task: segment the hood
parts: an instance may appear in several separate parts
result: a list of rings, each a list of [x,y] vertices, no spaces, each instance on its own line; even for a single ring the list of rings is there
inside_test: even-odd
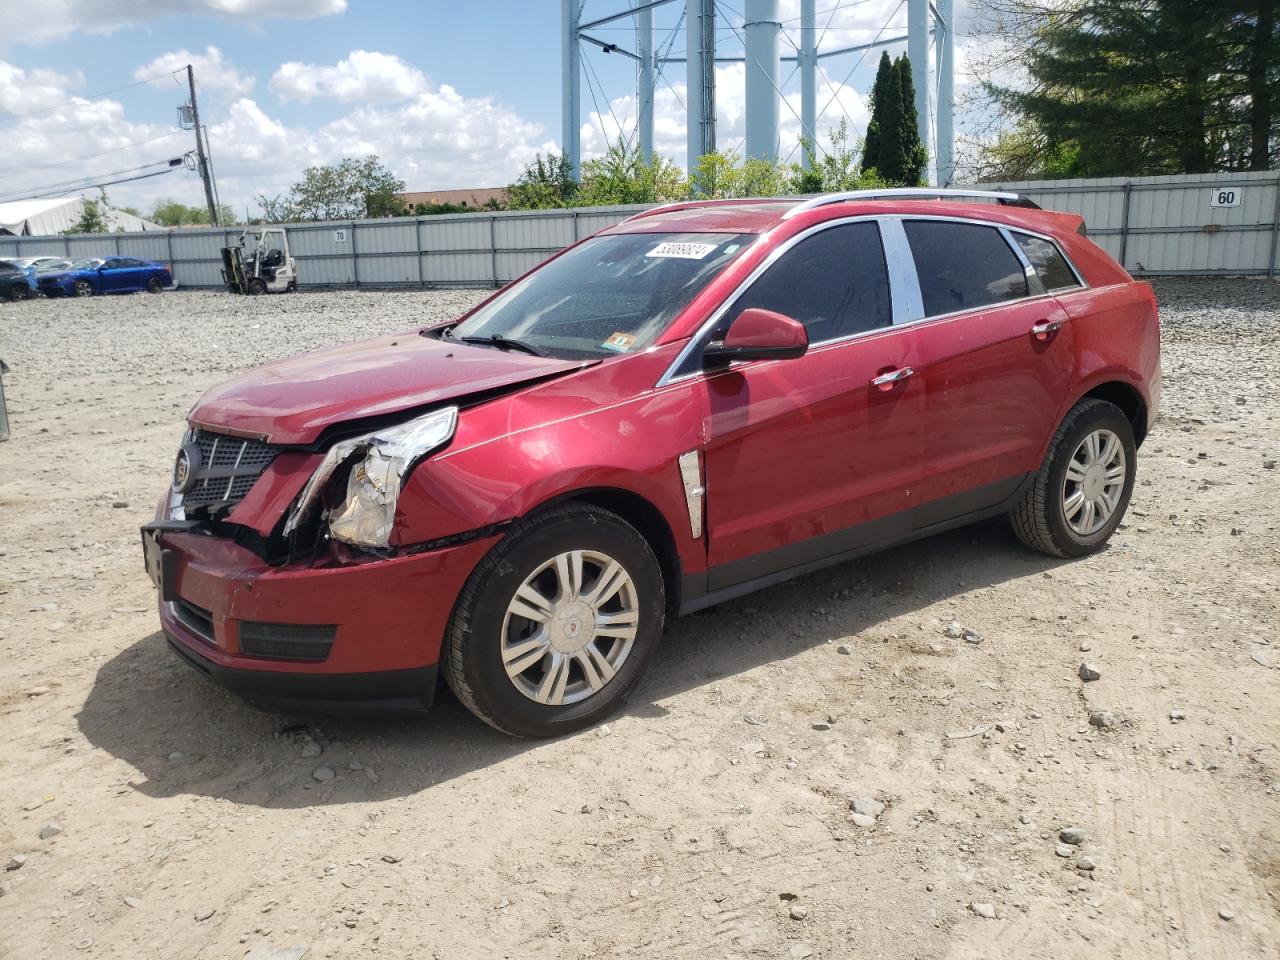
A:
[[[266,364],[206,392],[188,416],[190,423],[210,430],[262,438],[273,444],[311,444],[326,427],[348,421],[380,416],[432,404],[453,401],[562,374],[591,365],[595,360],[561,360],[439,340],[411,331],[313,352]]]
[[[80,277],[87,271],[75,271],[63,269],[59,270],[37,271],[37,276],[39,280],[49,280],[60,281],[75,277]]]

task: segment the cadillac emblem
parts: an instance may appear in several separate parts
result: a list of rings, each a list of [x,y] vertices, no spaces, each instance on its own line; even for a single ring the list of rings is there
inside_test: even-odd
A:
[[[175,492],[180,493],[187,493],[195,483],[197,472],[201,465],[200,447],[194,443],[189,443],[184,445],[178,453],[174,467],[172,485]]]

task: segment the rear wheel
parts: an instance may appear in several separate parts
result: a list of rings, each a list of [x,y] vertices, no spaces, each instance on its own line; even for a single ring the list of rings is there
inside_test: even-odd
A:
[[[153,277],[148,280],[146,287],[147,292],[154,294],[161,293],[164,288],[162,281],[157,277]]]
[[[260,278],[253,278],[248,281],[247,288],[249,294],[257,296],[267,293],[267,286],[264,280]]]
[[[1136,473],[1136,447],[1131,423],[1119,408],[1103,400],[1085,399],[1068,413],[1055,433],[1038,474],[1021,503],[1011,513],[1012,526],[1021,540],[1033,549],[1059,557],[1082,556],[1102,548],[1121,522],[1129,502]]]
[[[74,296],[81,297],[91,296],[94,292],[92,284],[86,280],[77,280],[74,285]]]
[[[461,592],[450,624],[443,656],[446,681],[464,704],[483,721],[510,735],[532,738],[556,736],[584,728],[612,712],[633,691],[658,643],[665,613],[664,585],[658,561],[647,541],[629,524],[610,512],[586,504],[565,504],[517,523],[478,565]]]

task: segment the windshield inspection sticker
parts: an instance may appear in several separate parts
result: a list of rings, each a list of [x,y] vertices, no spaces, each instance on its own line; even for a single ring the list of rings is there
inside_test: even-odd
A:
[[[691,242],[663,242],[645,254],[646,257],[657,258],[671,258],[700,260],[704,258],[717,248],[717,244],[711,244]]]
[[[608,337],[600,346],[605,349],[611,350],[617,352],[627,352],[636,341],[636,336],[622,332],[615,332]]]

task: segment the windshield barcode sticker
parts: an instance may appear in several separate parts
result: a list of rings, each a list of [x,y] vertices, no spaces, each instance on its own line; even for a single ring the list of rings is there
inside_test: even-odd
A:
[[[700,260],[704,258],[717,248],[717,244],[712,244],[689,242],[664,242],[645,254],[646,257],[663,258],[674,258]]]

